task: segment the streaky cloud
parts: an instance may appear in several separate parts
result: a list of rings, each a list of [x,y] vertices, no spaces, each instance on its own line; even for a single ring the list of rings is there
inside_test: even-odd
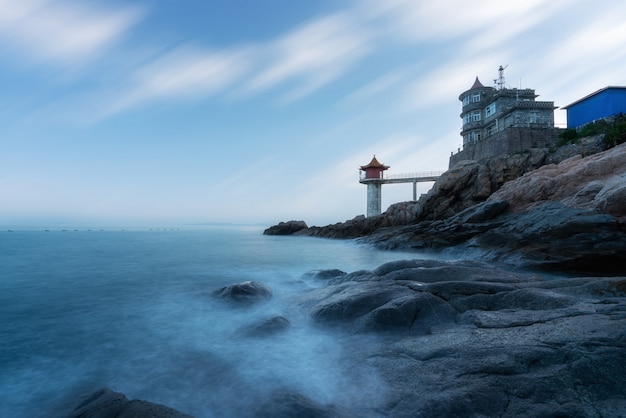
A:
[[[248,70],[250,65],[248,53],[245,48],[238,49],[234,48],[217,51],[211,51],[189,45],[182,45],[168,52],[136,69],[130,77],[124,90],[101,115],[105,117],[155,100],[176,99],[202,98],[218,92],[230,86],[241,78]]]
[[[308,22],[265,46],[264,50],[269,63],[259,69],[249,82],[242,87],[243,94],[254,94],[262,92],[289,80],[299,80],[300,84],[284,97],[289,101],[295,100],[308,94],[331,82],[347,72],[357,61],[369,52],[368,41],[370,37],[364,27],[344,13],[337,13]]]
[[[99,54],[124,35],[142,18],[144,13],[139,7],[110,8],[98,7],[79,2],[40,0],[22,0],[18,1],[0,0],[0,42],[22,56],[29,62],[53,62],[59,65],[79,64]]]

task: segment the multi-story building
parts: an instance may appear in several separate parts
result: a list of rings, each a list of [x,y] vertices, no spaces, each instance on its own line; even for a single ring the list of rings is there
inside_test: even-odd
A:
[[[459,99],[462,103],[462,110],[461,117],[463,121],[463,127],[461,132],[464,147],[473,144],[482,139],[487,138],[509,127],[542,128],[554,128],[554,102],[534,100],[538,97],[533,89],[502,88],[484,87],[477,77],[472,87],[460,95]]]
[[[450,168],[460,160],[469,159],[475,160],[492,157],[500,154],[523,151],[530,148],[546,146],[553,142],[558,137],[558,129],[554,128],[554,102],[548,101],[536,101],[537,95],[533,89],[505,88],[503,73],[504,69],[500,66],[499,77],[495,82],[495,87],[484,86],[477,77],[471,88],[460,94],[459,99],[462,103],[462,110],[461,114],[462,124],[463,150],[459,149],[457,154],[453,154],[450,159]]]

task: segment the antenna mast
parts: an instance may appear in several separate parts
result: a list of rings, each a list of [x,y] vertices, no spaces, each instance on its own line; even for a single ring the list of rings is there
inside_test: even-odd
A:
[[[500,65],[498,71],[498,78],[495,82],[497,89],[500,90],[504,88],[505,87],[505,83],[504,70],[509,66],[507,65],[504,66]]]

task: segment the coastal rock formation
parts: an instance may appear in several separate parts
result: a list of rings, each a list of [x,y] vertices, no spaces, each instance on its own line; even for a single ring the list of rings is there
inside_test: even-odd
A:
[[[251,304],[268,300],[272,297],[272,290],[266,285],[262,283],[254,281],[245,281],[240,283],[226,286],[216,290],[213,293],[214,296],[233,302],[245,304]]]
[[[590,210],[570,208],[559,202],[544,203],[521,213],[504,212],[509,205],[508,201],[488,201],[475,206],[443,221],[424,221],[415,225],[378,230],[360,241],[386,249],[442,251],[448,249],[460,251],[475,251],[475,257],[521,267],[576,273],[595,274],[623,274],[626,261],[626,226],[611,215]]]
[[[558,201],[569,207],[595,210],[600,213],[607,213],[617,217],[626,217],[626,143],[603,152],[585,157],[577,155],[559,163],[546,165],[515,180],[509,182],[491,196],[488,200],[505,200],[510,202],[510,209],[514,212],[520,212],[542,203]]]
[[[416,207],[415,220],[438,220],[445,219],[486,199],[506,182],[517,178],[529,171],[536,169],[544,164],[548,155],[548,150],[542,149],[532,149],[525,153],[501,156],[484,161],[466,161],[462,162],[442,175],[432,188]]]
[[[303,221],[297,221],[294,220],[286,222],[281,222],[278,224],[268,228],[262,233],[265,235],[290,235],[302,230],[308,228],[307,224]]]
[[[377,409],[382,416],[404,417],[427,416],[520,416],[620,417],[626,409],[626,387],[621,383],[626,372],[626,278],[573,278],[545,280],[538,276],[510,272],[475,262],[446,262],[411,260],[386,264],[373,271],[314,273],[328,285],[310,292],[298,302],[320,324],[343,329],[350,333],[378,333],[382,339],[380,344],[353,349],[352,356],[362,356],[362,361],[375,366],[389,388],[385,405]]]
[[[535,274],[509,271],[474,261],[403,260],[384,264],[373,270],[362,270],[348,273],[340,270],[324,270],[307,273],[302,279],[319,282],[294,301],[294,308],[310,317],[319,327],[330,329],[341,343],[354,366],[367,365],[368,375],[361,378],[377,381],[376,402],[368,406],[353,406],[315,401],[292,388],[279,389],[266,395],[253,410],[239,410],[239,417],[281,417],[304,416],[346,418],[355,416],[416,417],[446,416],[477,417],[557,416],[618,418],[626,409],[626,387],[622,384],[626,369],[626,277],[543,277]],[[189,416],[162,405],[127,398],[108,389],[102,389],[81,399],[67,418],[139,417],[176,418]]]
[[[303,417],[318,418],[338,418],[350,416],[349,411],[342,411],[338,408],[332,405],[322,405],[301,394],[287,390],[279,390],[269,399],[260,405],[259,409],[255,415],[256,417],[281,418]]]
[[[393,205],[384,214],[369,218],[360,217],[325,227],[312,227],[298,232],[307,235],[336,238],[356,238],[384,249],[425,250],[441,251],[453,247],[476,250],[476,256],[484,260],[501,261],[517,266],[566,271],[578,273],[620,274],[626,261],[626,143],[593,155],[601,138],[590,138],[581,146],[567,146],[554,153],[543,150],[531,150],[527,153],[504,156],[481,162],[471,161],[461,162],[442,176],[427,195],[416,202],[405,202]]]
[[[67,415],[67,418],[131,418],[140,417],[163,418],[192,418],[191,416],[180,412],[166,406],[145,401],[139,400],[128,400],[122,393],[114,392],[107,388],[102,388],[82,398],[74,410]]]
[[[485,161],[463,161],[444,173],[429,192],[416,202],[402,202],[391,205],[383,214],[368,218],[362,216],[343,222],[321,227],[314,226],[299,231],[297,234],[331,238],[354,238],[366,236],[381,228],[409,225],[426,220],[442,220],[450,217],[485,200],[508,181],[512,180],[551,161],[549,149],[533,149],[525,153],[501,156]]]

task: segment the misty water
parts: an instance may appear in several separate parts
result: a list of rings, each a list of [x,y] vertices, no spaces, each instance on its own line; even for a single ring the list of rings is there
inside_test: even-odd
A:
[[[301,237],[263,236],[261,227],[211,227],[194,229],[153,230],[3,231],[0,235],[0,417],[54,417],[76,405],[77,396],[105,387],[124,393],[129,398],[165,404],[197,417],[247,416],[278,389],[292,390],[323,404],[331,403],[345,407],[374,407],[384,402],[385,388],[377,373],[353,355],[362,346],[377,343],[364,335],[350,335],[316,327],[292,301],[305,291],[323,284],[302,275],[316,269],[338,268],[347,272],[373,268],[395,259],[420,258],[419,254],[379,251],[353,242]],[[210,295],[217,288],[247,280],[261,281],[271,287],[274,295],[268,303],[243,308],[230,305]],[[241,329],[278,314],[287,317],[292,325],[286,332],[263,338],[246,336]]]

